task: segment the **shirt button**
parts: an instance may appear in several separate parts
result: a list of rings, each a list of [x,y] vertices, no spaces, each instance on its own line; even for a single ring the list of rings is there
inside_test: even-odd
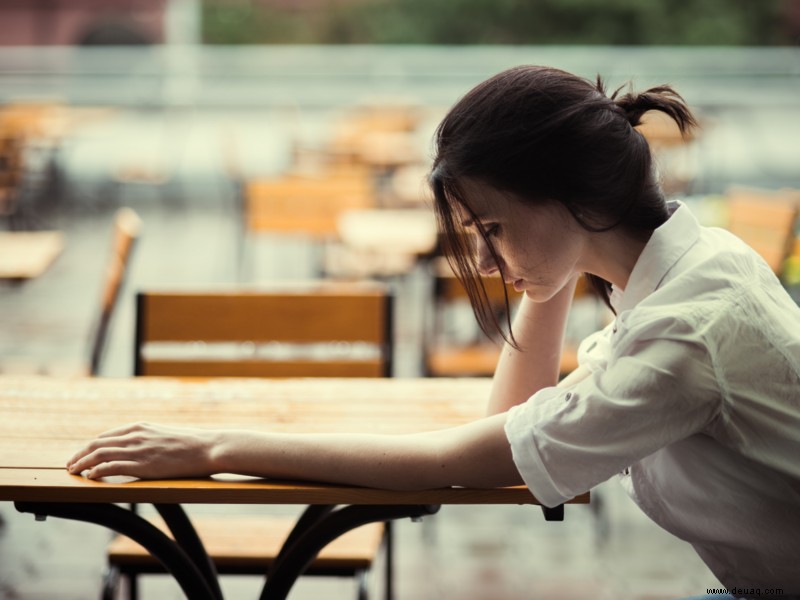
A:
[[[630,469],[631,468],[627,467],[623,469],[622,474],[626,476],[630,475]]]
[[[567,401],[567,402],[571,400],[573,395],[572,392],[567,392],[565,396],[565,401]]]

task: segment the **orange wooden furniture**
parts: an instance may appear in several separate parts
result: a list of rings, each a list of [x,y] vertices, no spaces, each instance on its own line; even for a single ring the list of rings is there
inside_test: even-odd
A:
[[[245,281],[257,261],[258,240],[267,235],[274,239],[297,240],[308,243],[317,254],[315,268],[318,274],[323,274],[326,248],[338,239],[338,223],[340,215],[349,210],[370,209],[377,206],[377,192],[372,174],[363,167],[351,165],[333,165],[311,172],[287,173],[277,177],[245,180],[241,185],[242,231],[238,253],[240,277]]]
[[[89,374],[98,375],[105,350],[109,326],[118,302],[120,293],[127,276],[134,248],[141,232],[142,223],[137,213],[128,207],[124,207],[117,210],[114,217],[111,251],[106,268],[105,276],[103,282],[100,308],[96,321],[93,325],[89,363]]]
[[[416,514],[413,507],[453,504],[538,504],[526,487],[490,489],[451,488],[414,492],[399,492],[346,486],[266,480],[235,476],[157,481],[131,481],[124,477],[96,482],[68,474],[63,465],[76,449],[98,433],[125,423],[139,420],[197,427],[249,428],[263,431],[409,433],[438,430],[482,418],[491,383],[488,379],[362,379],[358,378],[248,379],[100,378],[0,377],[0,501],[13,501],[20,511],[83,520],[114,528],[128,528],[152,550],[160,546],[167,566],[191,598],[212,598],[196,570],[210,571],[202,566],[202,552],[191,552],[196,569],[185,569],[187,558],[176,557],[175,543],[153,539],[145,521],[115,503],[155,503],[173,513],[179,504],[294,504],[324,507],[344,506],[352,515],[361,510],[364,522],[384,520],[384,509],[402,517]],[[295,578],[303,571],[302,557],[273,566],[267,581],[267,598],[285,598]],[[311,554],[326,544],[320,529],[310,527]],[[289,542],[287,553],[294,558],[300,549]],[[588,493],[572,500],[576,503],[588,503]],[[184,535],[180,546],[195,548]],[[212,572],[207,579],[217,581]]]
[[[786,258],[791,254],[795,239],[795,229],[800,203],[800,190],[790,189],[770,190],[742,187],[732,187],[727,191],[725,196],[728,219],[727,228],[743,240],[762,256],[776,275],[781,276]]]
[[[21,282],[38,277],[46,271],[61,253],[64,247],[64,236],[62,231],[1,231],[0,236],[0,279]]]
[[[324,376],[371,377],[390,376],[392,366],[392,294],[380,283],[336,283],[320,281],[265,287],[140,292],[137,296],[135,374],[142,375],[256,377]]]
[[[114,215],[109,254],[103,275],[97,311],[92,321],[89,336],[87,355],[74,360],[41,364],[37,361],[18,361],[2,365],[5,372],[43,373],[66,375],[99,375],[107,343],[110,325],[118,304],[121,291],[126,280],[136,243],[140,235],[142,223],[136,212],[126,207],[117,210]],[[7,277],[26,279],[40,275],[56,258],[64,248],[64,237],[61,231],[34,231],[30,232],[0,232],[0,278]]]
[[[340,167],[307,174],[288,174],[270,179],[251,179],[245,185],[245,217],[246,230],[250,233],[271,233],[301,236],[319,240],[335,238],[337,234],[337,224],[340,214],[346,210],[374,208],[376,193],[370,173],[363,169],[351,167]]]
[[[478,376],[492,376],[501,352],[503,339],[487,339],[472,318],[468,318],[471,311],[466,290],[443,259],[432,263],[434,291],[433,323],[425,344],[425,370],[428,375],[441,377]],[[513,312],[522,295],[510,285],[506,285],[497,277],[486,277],[483,281],[489,299],[500,324],[506,323],[504,286],[509,299],[510,307]],[[577,368],[577,348],[570,344],[565,344],[562,354],[560,373],[564,375]],[[454,327],[458,328],[462,325],[468,329],[468,336],[448,332],[454,325],[448,325],[448,318],[452,318],[455,310],[468,317]],[[582,277],[576,292],[576,297],[590,294]]]
[[[392,295],[384,285],[368,283],[344,284],[319,282],[272,288],[162,292],[140,292],[137,297],[136,375],[157,375],[214,377],[384,377],[392,375]],[[208,552],[220,574],[261,574],[275,560],[292,522],[280,517],[260,515],[236,519],[198,519],[197,526]],[[310,566],[309,574],[354,577],[359,581],[359,598],[367,597],[367,576],[385,540],[387,555],[387,597],[391,597],[391,538],[389,528],[376,524],[353,531],[336,543]],[[106,583],[107,597],[112,597],[118,573],[126,575],[134,588],[137,574],[159,572],[159,565],[148,552],[127,537],[118,536],[108,550],[110,573]],[[157,345],[179,344],[158,358]],[[205,352],[197,352],[198,343]]]

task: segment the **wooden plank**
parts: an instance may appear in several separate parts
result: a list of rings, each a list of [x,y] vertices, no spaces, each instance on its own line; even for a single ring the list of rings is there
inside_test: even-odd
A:
[[[384,373],[384,362],[378,359],[355,361],[330,360],[326,361],[313,361],[295,360],[290,362],[261,360],[238,361],[222,360],[217,361],[207,360],[158,360],[145,358],[142,362],[141,376],[169,376],[177,372],[187,377],[230,377],[234,378],[253,377],[382,377]]]
[[[230,566],[263,574],[274,560],[295,523],[294,519],[261,515],[255,516],[226,515],[221,517],[204,516],[200,519],[194,519],[194,525],[209,555],[213,557],[218,569]],[[317,567],[333,569],[365,569],[370,567],[380,547],[383,536],[383,523],[374,523],[346,533],[323,548],[314,563]],[[108,547],[109,559],[116,564],[155,567],[159,562],[136,542],[123,536],[117,536]],[[159,519],[154,519],[154,524],[169,534],[165,524]]]
[[[377,291],[366,291],[358,294],[320,288],[311,293],[241,291],[236,293],[148,292],[144,298],[143,336],[148,342],[164,341],[187,342],[202,340],[206,342],[268,342],[275,341],[305,343],[331,341],[380,343],[385,333],[383,325],[387,308],[385,294]]]

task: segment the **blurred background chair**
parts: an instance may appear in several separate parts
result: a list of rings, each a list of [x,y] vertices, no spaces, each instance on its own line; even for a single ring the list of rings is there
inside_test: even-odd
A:
[[[481,332],[473,315],[466,290],[453,272],[446,260],[439,258],[431,263],[433,282],[432,323],[425,341],[424,369],[428,376],[448,377],[471,376],[492,376],[499,358],[503,341],[498,335],[496,339],[489,339]],[[590,333],[601,325],[600,307],[584,278],[580,278],[576,290],[570,317],[574,322],[568,324],[568,334],[563,348],[559,372],[562,377],[577,368],[577,344],[582,336]],[[503,325],[507,320],[505,297],[507,293],[512,316],[522,296],[510,285],[504,285],[500,277],[484,277],[483,282],[489,300],[498,322]],[[582,325],[575,324],[573,316],[577,316],[583,321]]]
[[[239,272],[246,274],[253,272],[258,238],[265,235],[286,239],[290,238],[307,242],[316,252],[316,276],[323,271],[325,246],[336,240],[338,235],[337,227],[339,216],[347,210],[373,208],[376,204],[376,193],[374,181],[369,170],[353,165],[337,165],[307,172],[288,172],[275,177],[251,179],[244,184],[243,210],[244,234],[241,241],[246,247],[238,253],[243,264],[239,264]]]
[[[103,282],[100,309],[92,331],[90,348],[89,371],[91,375],[99,375],[104,353],[107,345],[108,332],[112,317],[118,304],[120,294],[128,272],[134,248],[139,237],[142,225],[141,219],[135,211],[127,206],[117,210],[114,217],[113,228],[112,246]]]
[[[87,356],[83,361],[62,360],[41,364],[30,361],[5,361],[2,366],[2,371],[11,373],[32,372],[57,375],[72,375],[79,374],[95,376],[100,374],[104,354],[108,343],[109,331],[129,269],[136,243],[140,235],[142,222],[136,211],[124,206],[116,211],[113,218],[110,251],[101,282],[101,296],[88,335]],[[61,232],[13,232],[13,235],[47,235],[60,253],[63,242]]]
[[[232,288],[180,291],[144,291],[137,294],[135,374],[168,376],[293,377],[386,377],[392,374],[393,338],[393,296],[385,285],[368,282],[353,283],[311,282],[264,288]],[[259,515],[215,517],[202,516],[192,519],[220,574],[265,575],[295,519]],[[388,524],[372,524],[353,531],[323,550],[305,574],[356,577],[359,600],[367,597],[367,575],[379,554],[382,543],[385,549],[386,595],[391,599],[391,529]],[[137,575],[163,572],[160,564],[132,540],[118,535],[108,549],[108,569],[103,597],[113,599],[120,574],[128,578],[131,599],[137,596]]]
[[[759,253],[778,277],[782,276],[786,260],[792,252],[795,241],[795,230],[800,204],[800,190],[785,188],[778,190],[771,190],[739,186],[732,186],[726,191],[727,228]]]

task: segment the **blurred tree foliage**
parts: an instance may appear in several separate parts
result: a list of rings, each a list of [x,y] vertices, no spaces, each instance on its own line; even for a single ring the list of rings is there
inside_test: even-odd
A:
[[[786,45],[794,43],[790,29],[786,24],[787,0],[586,0],[360,0],[319,2],[315,9],[291,10],[274,5],[267,0],[203,0],[203,37],[208,44],[310,43],[347,44],[583,44],[638,45]]]

